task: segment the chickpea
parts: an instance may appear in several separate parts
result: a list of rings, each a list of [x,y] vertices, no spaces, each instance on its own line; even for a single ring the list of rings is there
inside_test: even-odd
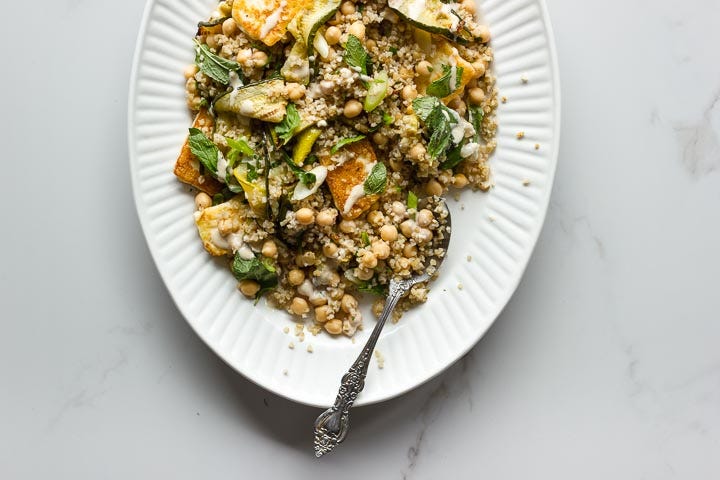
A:
[[[339,225],[339,228],[341,232],[346,233],[351,233],[355,231],[356,226],[354,221],[350,220],[342,220]]]
[[[392,225],[384,225],[380,230],[380,235],[383,240],[387,242],[392,242],[397,239],[398,233],[396,227]]]
[[[357,299],[353,296],[349,294],[345,294],[341,300],[341,308],[344,312],[348,313],[352,312],[358,308],[358,303]]]
[[[309,225],[314,223],[315,218],[315,214],[313,210],[304,206],[295,212],[297,222],[302,225]]]
[[[468,185],[468,180],[466,176],[461,173],[457,173],[453,178],[453,185],[457,188],[463,188]]]
[[[466,112],[466,104],[461,98],[457,97],[450,102],[448,106],[454,110],[463,118]]]
[[[358,39],[363,40],[365,39],[365,33],[366,27],[362,21],[358,20],[352,24],[348,27],[348,33],[357,37]]]
[[[481,105],[485,97],[485,93],[482,88],[476,87],[471,89],[468,93],[468,98],[471,104],[476,105]]]
[[[340,300],[344,294],[344,290],[340,288],[330,288],[332,289],[328,289],[328,293],[331,299],[336,300]]]
[[[377,45],[376,41],[372,39],[368,39],[367,41],[366,39],[365,45],[367,50],[373,50]]]
[[[421,228],[414,236],[414,237],[418,243],[423,244],[430,242],[432,240],[433,236],[432,232],[429,229],[425,228]]]
[[[374,275],[374,271],[371,269],[361,268],[357,268],[354,273],[356,278],[360,280],[365,281],[370,280]]]
[[[474,15],[476,11],[476,5],[474,0],[464,0],[461,4],[467,12]]]
[[[332,46],[337,44],[340,40],[342,32],[338,27],[334,26],[329,26],[325,32],[325,38],[328,44]]]
[[[434,218],[433,213],[427,209],[423,209],[418,212],[416,216],[416,220],[417,224],[421,227],[426,227],[430,226]]]
[[[355,13],[356,12],[356,8],[354,3],[348,0],[345,0],[341,5],[340,10],[343,15],[351,15]]]
[[[414,220],[407,219],[409,220],[405,220],[400,226],[400,229],[402,233],[405,237],[410,238],[415,230],[417,226]]]
[[[196,195],[195,200],[195,204],[198,210],[202,210],[211,206],[212,206],[212,199],[206,192],[201,192]]]
[[[415,67],[416,73],[421,77],[429,77],[431,73],[432,68],[432,64],[425,60],[421,60]]]
[[[232,17],[225,20],[222,24],[222,31],[225,36],[230,37],[236,34],[238,30],[236,21]]]
[[[324,295],[318,294],[314,294],[316,295],[312,295],[309,299],[311,305],[315,307],[320,307],[318,306],[326,305],[328,301],[327,300]]]
[[[324,325],[327,332],[333,335],[337,335],[342,333],[342,321],[338,319],[332,319],[334,320],[327,321]]]
[[[426,152],[426,148],[420,143],[417,143],[410,149],[408,153],[409,157],[415,160],[421,160],[424,156]]]
[[[208,47],[214,50],[217,46],[217,39],[215,35],[211,34],[210,34],[206,36],[205,42]]]
[[[252,51],[249,49],[242,49],[237,53],[236,58],[237,62],[243,65],[244,65],[251,59],[252,55]]]
[[[373,252],[369,251],[363,254],[359,261],[360,266],[369,269],[374,269],[377,265],[378,261],[376,256]]]
[[[408,243],[407,242],[403,248],[403,256],[408,258],[412,258],[416,256],[417,254],[417,248],[414,244]]]
[[[187,79],[194,77],[194,75],[198,72],[198,68],[196,64],[192,64],[187,66],[184,70],[184,77]]]
[[[264,67],[268,62],[268,55],[264,52],[260,50],[256,50],[252,55],[252,60],[254,61],[254,65],[258,67]]]
[[[402,217],[404,217],[406,213],[406,205],[399,201],[394,201],[392,205],[392,210],[395,215]]]
[[[384,220],[384,216],[381,211],[377,210],[372,210],[374,211],[369,212],[367,216],[367,219],[370,224],[374,226],[380,226]]]
[[[335,16],[327,22],[329,25],[334,26],[339,24],[342,23],[342,15],[340,11],[336,11]]]
[[[481,42],[486,43],[489,41],[491,36],[488,27],[485,25],[478,25],[472,32],[473,36],[480,39]]]
[[[415,86],[413,85],[407,85],[402,89],[401,93],[401,97],[405,100],[412,100],[416,98],[417,96],[417,91]]]
[[[330,258],[334,258],[338,252],[338,248],[336,244],[331,242],[323,245],[322,250],[323,248],[323,253],[326,257]]]
[[[339,285],[340,281],[340,276],[337,272],[333,272],[328,275],[328,280],[327,284],[331,286],[335,286]]]
[[[316,223],[321,226],[330,226],[334,224],[337,216],[337,211],[334,209],[324,209],[318,213],[316,219]]]
[[[484,61],[480,60],[479,60],[471,64],[474,70],[474,74],[477,78],[481,77],[485,74],[486,70],[486,66]]]
[[[352,99],[347,101],[344,107],[343,113],[346,118],[354,118],[358,116],[362,112],[363,108],[362,103],[354,99]]]
[[[443,192],[443,188],[441,184],[437,180],[431,179],[425,186],[426,194],[431,195],[440,196]]]
[[[242,294],[249,298],[254,298],[260,289],[259,283],[253,280],[246,280],[239,281],[238,287]]]
[[[374,241],[371,248],[374,255],[379,259],[387,259],[390,255],[390,248],[388,244],[384,241],[380,240],[380,241]]]
[[[387,145],[388,141],[389,140],[387,136],[380,132],[375,132],[373,135],[372,139],[375,144],[381,147]]]
[[[305,275],[303,271],[299,269],[291,269],[288,274],[288,282],[294,286],[298,286],[302,284],[305,279]]]
[[[297,83],[288,83],[287,86],[288,96],[290,100],[296,101],[300,99],[305,96],[306,90],[305,86]]]
[[[327,322],[330,309],[330,307],[326,305],[322,305],[324,306],[319,306],[315,308],[315,321],[319,323],[323,323]]]
[[[296,263],[300,266],[309,266],[314,264],[315,260],[315,256],[314,252],[313,252],[307,251],[309,252],[304,252],[303,254],[296,257]]]
[[[262,255],[268,258],[277,258],[278,254],[277,244],[272,240],[266,240],[263,245],[261,251]]]
[[[308,303],[304,298],[298,297],[294,297],[291,302],[290,309],[293,314],[301,316],[309,312],[309,307]]]

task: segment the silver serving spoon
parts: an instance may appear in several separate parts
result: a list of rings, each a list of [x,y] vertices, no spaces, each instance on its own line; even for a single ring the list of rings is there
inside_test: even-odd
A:
[[[437,203],[447,214],[444,225],[433,239],[434,252],[442,248],[443,255],[432,256],[426,259],[425,265],[426,269],[424,273],[405,279],[397,280],[393,278],[389,284],[389,293],[383,310],[369,338],[358,357],[347,372],[342,378],[338,394],[334,405],[322,413],[316,420],[314,424],[314,444],[315,454],[318,458],[331,451],[345,439],[350,426],[349,411],[360,392],[363,390],[370,360],[380,334],[386,322],[400,299],[416,284],[428,281],[432,275],[427,273],[428,267],[432,267],[437,270],[445,257],[449,245],[451,233],[451,221],[450,212],[444,200],[438,198]]]

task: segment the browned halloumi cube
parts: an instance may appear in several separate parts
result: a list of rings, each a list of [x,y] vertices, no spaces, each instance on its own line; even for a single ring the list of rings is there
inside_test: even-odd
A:
[[[364,139],[358,142],[347,145],[332,157],[326,157],[323,161],[326,166],[334,164],[333,157],[337,158],[341,155],[348,156],[346,160],[328,171],[326,181],[334,200],[336,207],[342,216],[347,219],[355,219],[368,210],[379,197],[378,195],[365,195],[363,185],[377,159],[374,151],[369,141]]]
[[[221,183],[209,174],[201,175],[200,165],[198,159],[191,152],[187,138],[182,147],[174,168],[174,173],[179,180],[196,188],[210,195],[214,195],[220,192],[223,188]],[[207,109],[201,109],[196,116],[192,126],[196,128],[210,127],[213,125],[214,119]]]
[[[234,0],[233,5],[232,15],[236,23],[252,38],[260,41],[271,47],[285,35],[289,23],[300,11],[311,4],[313,0]]]

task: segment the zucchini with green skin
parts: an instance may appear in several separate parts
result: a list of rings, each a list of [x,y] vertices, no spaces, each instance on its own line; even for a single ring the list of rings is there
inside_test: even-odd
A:
[[[463,27],[462,22],[451,4],[444,3],[440,0],[389,0],[388,6],[400,16],[407,21],[419,29],[442,35],[451,40],[461,43],[466,43],[474,39],[470,33]]]
[[[341,0],[314,0],[311,5],[303,10],[291,23],[288,28],[297,39],[303,41],[307,47],[308,51],[308,55],[312,55],[314,50],[314,41],[317,31],[329,20],[333,17],[341,4]]]
[[[236,88],[217,99],[213,108],[218,112],[231,112],[263,121],[274,123],[282,122],[286,112],[287,100],[284,96],[284,81],[278,78],[274,78]]]

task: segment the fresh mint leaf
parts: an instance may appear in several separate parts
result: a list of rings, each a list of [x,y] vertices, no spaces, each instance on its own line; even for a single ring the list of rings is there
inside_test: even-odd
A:
[[[356,288],[361,292],[368,293],[380,296],[387,296],[387,292],[388,290],[386,286],[379,284],[373,284],[368,281],[361,281],[356,284]]]
[[[413,209],[417,210],[418,204],[418,197],[411,191],[408,192],[407,204],[407,208],[409,209]]]
[[[421,120],[425,122],[434,109],[441,103],[438,98],[430,96],[425,96],[416,98],[412,103],[414,112]]]
[[[369,236],[367,232],[363,231],[362,233],[361,231],[361,239],[363,243],[364,246],[366,246],[370,245],[370,241]]]
[[[316,181],[316,177],[314,173],[308,172],[297,166],[290,157],[286,154],[284,154],[285,161],[300,182],[304,184],[308,187],[312,187]]]
[[[231,168],[233,168],[241,156],[251,156],[255,153],[247,142],[245,138],[242,137],[237,139],[233,139],[229,137],[225,137],[227,143],[230,148],[227,157]]]
[[[345,62],[352,67],[359,68],[361,73],[368,76],[368,68],[369,58],[367,53],[360,40],[357,36],[350,34],[345,45]]]
[[[211,140],[206,137],[202,131],[196,128],[190,128],[189,131],[188,143],[192,154],[196,156],[208,173],[215,175],[217,171],[218,154],[219,152],[218,148]]]
[[[331,154],[337,153],[340,149],[349,144],[357,142],[366,138],[364,134],[352,137],[344,138],[338,141],[331,149]]]
[[[398,48],[396,47],[390,47],[389,49],[392,54],[397,54],[398,50]]]
[[[226,59],[215,54],[211,51],[207,45],[201,43],[195,38],[196,52],[195,62],[200,70],[208,76],[224,85],[229,83],[229,75],[231,71],[240,71],[240,65],[236,62]]]
[[[301,120],[296,106],[292,103],[287,105],[286,114],[281,123],[274,127],[277,135],[282,141],[283,144],[287,144],[295,133],[296,129],[300,126]]]
[[[484,115],[484,112],[481,106],[470,106],[468,112],[469,110],[470,121],[474,128],[475,134],[473,139],[475,143],[479,143]]]
[[[364,191],[366,195],[370,195],[382,193],[385,190],[387,181],[387,170],[385,164],[381,162],[377,162],[373,167],[370,173],[364,183]]]
[[[247,167],[247,172],[246,176],[248,181],[251,182],[259,178],[259,174],[255,165],[249,164],[248,162]]]
[[[463,73],[463,67],[452,67],[448,65],[442,65],[443,73],[441,77],[431,83],[426,90],[427,95],[429,95],[440,98],[446,97],[457,89],[459,81],[462,77]]]
[[[465,143],[464,140],[461,144],[450,150],[447,155],[445,161],[440,164],[440,169],[442,170],[451,169],[455,168],[458,164],[464,160],[460,154],[462,147]]]
[[[413,108],[416,114],[424,123],[430,136],[427,146],[427,152],[432,158],[436,158],[442,155],[450,145],[452,140],[452,126],[458,122],[458,118],[456,113],[444,105],[438,98],[432,97],[419,97],[413,101]]]
[[[212,205],[214,206],[224,203],[225,199],[223,194],[221,193],[216,193],[212,198]]]
[[[235,256],[231,268],[232,272],[237,280],[255,280],[260,286],[260,290],[256,296],[257,299],[265,292],[278,286],[278,276],[275,267],[267,261],[262,261],[255,257],[251,259],[243,259],[238,251]]]

